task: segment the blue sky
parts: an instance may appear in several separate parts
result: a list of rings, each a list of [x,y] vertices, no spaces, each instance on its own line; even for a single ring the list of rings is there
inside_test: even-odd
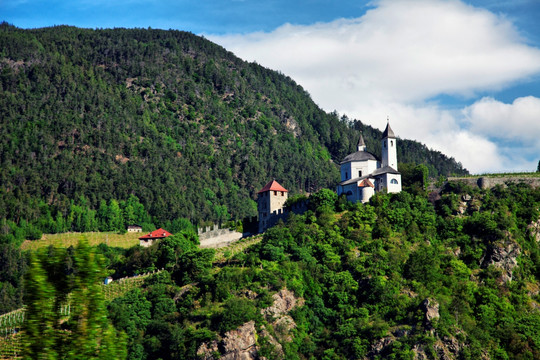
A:
[[[68,25],[92,28],[135,27],[185,30],[202,35],[232,51],[243,59],[256,62],[289,75],[307,90],[315,101],[328,112],[334,110],[382,129],[389,115],[393,129],[399,137],[415,139],[454,157],[473,172],[535,170],[540,157],[540,21],[540,0],[377,0],[373,1],[333,0],[200,0],[196,1],[148,0],[0,0],[0,19],[22,28]]]

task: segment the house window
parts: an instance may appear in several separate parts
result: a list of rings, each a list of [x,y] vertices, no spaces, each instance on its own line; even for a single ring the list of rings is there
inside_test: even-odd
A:
[[[398,181],[395,179],[391,179],[390,183],[393,184],[398,184]]]

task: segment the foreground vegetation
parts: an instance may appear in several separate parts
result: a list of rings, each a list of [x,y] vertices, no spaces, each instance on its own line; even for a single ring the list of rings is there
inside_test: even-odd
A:
[[[103,244],[95,249],[102,256],[109,273],[116,277],[135,272],[164,270],[146,279],[140,286],[107,303],[107,316],[116,329],[126,334],[127,358],[132,359],[150,359],[197,358],[203,343],[220,342],[227,332],[254,320],[259,356],[293,359],[346,359],[357,358],[380,359],[411,359],[415,356],[456,359],[534,359],[540,357],[540,315],[539,308],[540,250],[537,239],[540,233],[540,190],[516,183],[484,190],[470,188],[461,184],[449,184],[432,204],[418,187],[415,193],[378,194],[366,205],[353,205],[336,198],[334,192],[323,190],[312,197],[309,211],[267,231],[261,240],[238,252],[222,253],[216,262],[214,249],[198,249],[196,237],[182,232],[149,248],[114,249]],[[293,327],[277,325],[260,311],[273,303],[272,295],[286,287],[304,302],[289,313],[294,322]],[[279,350],[269,337],[279,340]]]

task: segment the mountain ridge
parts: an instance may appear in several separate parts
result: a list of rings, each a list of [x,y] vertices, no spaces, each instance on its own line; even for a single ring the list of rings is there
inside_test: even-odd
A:
[[[151,215],[160,221],[184,217],[196,222],[204,220],[218,221],[255,215],[254,193],[271,178],[279,178],[282,184],[293,192],[311,192],[323,187],[334,187],[338,179],[337,163],[355,148],[359,130],[363,131],[368,147],[377,155],[379,131],[357,121],[324,112],[312,100],[308,93],[288,76],[242,60],[227,50],[199,36],[175,30],[127,29],[83,29],[67,26],[25,30],[3,23],[0,27],[0,94],[2,167],[0,197],[4,206],[16,210],[4,210],[0,218],[34,221],[40,216],[36,210],[40,201],[52,208],[52,212],[68,213],[69,203],[84,197],[90,208],[97,209],[101,201],[124,200],[133,195],[137,196]],[[467,173],[456,161],[415,142],[402,140],[397,152],[401,162],[426,163],[433,176]]]

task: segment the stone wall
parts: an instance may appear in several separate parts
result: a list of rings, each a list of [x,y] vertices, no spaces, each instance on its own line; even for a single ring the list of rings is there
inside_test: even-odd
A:
[[[217,225],[215,225],[211,227],[199,228],[198,230],[198,234],[201,248],[216,248],[226,246],[242,238],[243,234],[239,232],[226,228],[221,230]]]
[[[540,187],[540,173],[536,176],[513,176],[489,177],[485,176],[477,177],[449,177],[447,182],[461,182],[467,184],[471,186],[477,186],[483,189],[489,189],[494,187],[497,185],[506,185],[507,182],[518,183],[524,183],[532,186],[533,187]]]
[[[221,229],[218,225],[214,225],[212,226],[208,226],[204,228],[198,228],[198,234],[199,240],[204,240],[220,236],[227,235],[231,233],[232,233],[236,232],[227,228]]]

